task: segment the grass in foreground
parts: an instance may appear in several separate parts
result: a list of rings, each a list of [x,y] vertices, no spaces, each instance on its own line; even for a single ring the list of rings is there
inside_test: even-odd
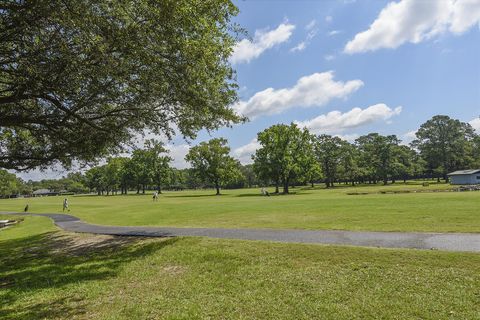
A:
[[[381,191],[418,190],[424,191],[451,188],[445,184],[432,184],[428,187],[422,187],[420,182],[406,184],[400,183],[387,186],[374,186],[340,187],[332,190],[303,188],[292,189],[295,194],[283,196],[262,197],[259,189],[224,190],[222,196],[215,196],[212,190],[197,191],[165,192],[157,203],[152,202],[151,195],[105,196],[81,196],[69,197],[72,214],[90,223],[109,225],[143,225],[162,226],[247,228],[251,227],[270,228],[325,229],[385,231],[468,232],[480,232],[480,219],[478,215],[480,204],[480,192],[453,192],[380,194]],[[28,201],[32,212],[61,212],[63,197],[47,197],[41,198],[0,200],[0,211],[21,211]],[[347,195],[352,192],[368,192],[368,195]]]
[[[334,319],[478,319],[480,315],[480,255],[474,254],[408,250],[393,250],[226,240],[217,240],[196,238],[158,239],[141,239],[69,234],[57,231],[45,218],[27,218],[22,224],[0,232],[0,319],[156,319],[160,318],[169,319],[304,319],[311,318]],[[38,230],[31,227],[41,224]]]

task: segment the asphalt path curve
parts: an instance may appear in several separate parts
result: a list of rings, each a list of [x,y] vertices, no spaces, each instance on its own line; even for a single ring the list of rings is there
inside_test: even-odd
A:
[[[376,232],[332,230],[303,230],[281,229],[258,229],[254,228],[238,229],[212,228],[181,228],[169,227],[113,226],[89,224],[72,215],[52,213],[30,214],[30,215],[50,217],[57,226],[67,231],[85,233],[122,236],[165,237],[192,236],[228,239],[255,240],[291,243],[300,243],[361,246],[369,247],[402,248],[471,252],[480,252],[480,233],[431,233],[409,232]],[[9,214],[26,215],[25,213],[1,212],[0,214]]]

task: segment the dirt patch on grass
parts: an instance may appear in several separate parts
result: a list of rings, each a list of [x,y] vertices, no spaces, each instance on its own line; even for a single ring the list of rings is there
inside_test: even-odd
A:
[[[50,252],[54,254],[75,256],[79,256],[121,249],[126,246],[140,242],[144,240],[143,238],[135,237],[124,237],[104,235],[85,234],[61,232],[50,235],[47,244]]]
[[[163,272],[172,275],[178,275],[182,274],[187,271],[186,267],[178,265],[167,265],[169,266],[164,266],[162,269]]]

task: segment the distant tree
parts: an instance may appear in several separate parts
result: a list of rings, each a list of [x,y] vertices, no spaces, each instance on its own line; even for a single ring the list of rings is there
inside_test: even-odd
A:
[[[406,180],[411,177],[416,176],[414,170],[416,170],[415,165],[416,157],[416,153],[413,149],[408,146],[404,145],[398,145],[396,152],[397,157],[396,158],[396,162],[394,165],[394,176],[395,176],[401,179],[406,183]]]
[[[251,188],[256,185],[258,185],[257,177],[256,176],[252,164],[248,164],[246,165],[241,165],[240,169],[242,173],[245,178],[245,181],[246,187]]]
[[[193,172],[205,182],[213,184],[216,190],[216,194],[220,196],[220,187],[238,179],[241,175],[239,162],[229,155],[230,151],[230,147],[227,144],[227,140],[223,138],[215,138],[217,139],[212,139],[207,142],[202,142],[198,145],[191,148],[185,158],[192,166]]]
[[[334,182],[337,180],[338,176],[339,167],[341,163],[342,157],[344,150],[344,142],[341,138],[323,134],[316,137],[314,142],[315,154],[318,161],[322,169],[322,172],[324,176],[326,188],[334,187]]]
[[[147,151],[143,149],[137,149],[132,152],[131,161],[130,159],[129,166],[130,171],[133,175],[134,181],[137,191],[137,194],[140,194],[140,189],[144,195],[145,191],[148,185],[152,183],[152,168],[149,164],[149,155]]]
[[[471,150],[472,158],[471,156],[472,160],[471,167],[474,168],[480,168],[480,135],[475,135],[472,142],[472,152]]]
[[[170,182],[170,186],[169,187],[175,190],[181,190],[187,188],[187,183],[186,170],[182,170],[174,168],[171,168]]]
[[[196,170],[192,168],[188,168],[182,170],[185,180],[186,187],[189,189],[197,189],[203,187],[204,185],[201,178],[196,174]]]
[[[0,168],[0,197],[7,197],[11,195],[20,193],[23,188],[23,182],[19,179],[17,178],[15,174],[7,172],[6,170],[1,170]]]
[[[398,147],[400,140],[395,135],[383,136],[376,133],[370,133],[370,134],[362,136],[355,140],[360,152],[361,165],[367,167],[368,172],[375,182],[379,179],[383,181],[385,186],[388,182],[389,178],[394,176],[398,158]]]
[[[98,195],[104,194],[103,193],[106,187],[105,185],[104,176],[105,166],[96,166],[86,171],[86,179],[87,185],[91,191],[95,190]]]
[[[421,155],[426,162],[429,169],[433,172],[438,172],[444,179],[448,180],[447,173],[460,169],[464,169],[471,163],[472,159],[469,155],[475,135],[473,129],[470,124],[462,122],[444,115],[437,115],[423,124],[416,133],[416,140],[412,141],[412,146],[418,149]]]
[[[107,159],[107,163],[104,167],[102,179],[107,193],[107,195],[111,193],[116,193],[121,184],[122,176],[121,176],[124,163],[124,159],[116,157],[111,157]]]
[[[200,128],[215,129],[241,120],[230,107],[237,97],[234,73],[228,60],[235,42],[237,28],[230,20],[239,11],[230,0],[193,1],[189,0],[161,1],[58,0],[46,1],[31,1],[9,0],[0,3],[0,167],[22,170],[49,165],[57,161],[68,166],[74,160],[90,160],[103,157],[117,151],[136,134],[146,130],[171,136],[174,125],[185,137],[194,137]]]
[[[420,177],[424,178],[426,174],[427,163],[426,162],[417,151],[413,156],[412,163],[412,169],[411,169],[413,177]]]
[[[355,185],[355,181],[359,179],[364,173],[363,169],[359,165],[359,153],[356,146],[346,141],[342,141],[342,150],[340,162],[339,167],[339,174],[345,181],[349,182],[353,185]]]
[[[173,159],[167,155],[169,151],[165,148],[163,143],[152,139],[147,141],[145,149],[146,153],[146,160],[150,170],[151,177],[151,181],[156,185],[156,188],[160,194],[162,185],[163,184],[168,184],[171,178],[172,171],[171,173],[170,163]]]
[[[301,177],[302,173],[308,172],[305,168],[313,163],[312,159],[314,155],[311,140],[311,136],[307,129],[300,129],[296,124],[292,123],[291,125],[280,124],[272,126],[257,134],[257,139],[261,146],[253,156],[254,164],[254,169],[260,178],[264,180],[268,178],[275,183],[277,194],[279,184],[283,184],[283,192],[288,195],[290,182],[295,178]]]

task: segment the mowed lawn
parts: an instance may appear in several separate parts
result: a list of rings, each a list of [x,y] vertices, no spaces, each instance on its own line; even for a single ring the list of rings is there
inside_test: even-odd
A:
[[[284,244],[252,241],[220,240],[200,238],[149,239],[74,234],[58,231],[49,219],[41,217],[26,217],[23,223],[0,232],[0,319],[258,319],[480,319],[480,255],[471,253],[455,253],[432,251],[379,249],[297,244]]]
[[[314,189],[297,187],[292,190],[295,194],[266,197],[260,196],[260,189],[223,190],[223,196],[214,196],[214,190],[166,192],[160,196],[159,201],[154,203],[150,195],[104,196],[69,196],[71,213],[90,223],[109,225],[198,227],[253,228],[333,229],[344,230],[399,231],[462,232],[480,232],[480,192],[444,192],[383,194],[378,192],[449,189],[449,185],[443,184],[424,187],[418,184],[399,184],[383,186],[341,187],[329,190],[318,187]],[[61,212],[63,196],[38,198],[0,200],[0,211],[22,211],[27,202],[31,212]],[[347,195],[354,192],[370,194],[364,195]]]
[[[381,192],[446,189],[451,187],[444,184],[426,187],[416,184],[405,184],[400,184],[385,186],[341,187],[329,190],[318,187],[314,189],[297,187],[292,190],[295,194],[266,197],[260,196],[260,189],[223,190],[223,196],[214,196],[214,190],[165,192],[160,197],[159,201],[154,203],[150,195],[104,196],[69,196],[71,213],[90,223],[109,225],[201,227],[254,228],[336,229],[342,230],[401,231],[462,232],[480,232],[480,192],[447,192],[382,194]],[[0,211],[21,211],[28,202],[31,212],[61,212],[63,196],[38,198],[0,200]],[[355,193],[370,193],[366,195],[348,195]]]

